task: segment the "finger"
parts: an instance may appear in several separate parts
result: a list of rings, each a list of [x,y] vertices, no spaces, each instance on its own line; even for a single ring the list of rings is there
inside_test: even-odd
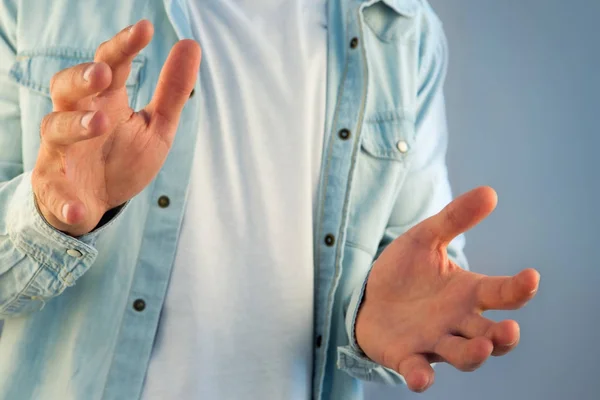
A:
[[[95,55],[95,61],[107,63],[112,70],[113,79],[108,89],[110,90],[124,87],[131,69],[131,63],[140,51],[148,45],[152,38],[154,29],[152,24],[146,20],[142,20],[130,27],[125,28],[111,39],[101,44],[98,48]]]
[[[39,206],[48,210],[63,226],[56,226],[61,230],[67,231],[70,227],[78,225],[84,220],[86,212],[86,207],[77,197],[75,189],[63,176],[56,173],[50,174],[41,174],[36,171],[32,180],[35,196]]]
[[[426,241],[431,243],[432,247],[436,247],[440,245],[446,245],[453,239],[476,225],[490,214],[496,206],[497,202],[497,196],[494,190],[489,187],[479,187],[458,197],[437,214],[425,220],[411,229],[411,235],[418,238],[422,241]]]
[[[518,343],[520,333],[518,324],[514,321],[508,320],[497,323],[478,314],[472,314],[467,317],[455,328],[458,335],[468,339],[472,339],[478,337],[484,337],[492,341],[494,348],[492,355],[497,356],[504,355],[513,349]]]
[[[110,85],[112,77],[112,73],[109,67],[103,63],[85,63],[60,71],[54,75],[50,83],[50,93],[53,103],[55,111],[65,111],[76,110],[78,102],[92,95],[105,89]]]
[[[481,336],[485,336],[488,331],[494,326],[495,322],[484,317],[478,314],[473,313],[467,316],[457,325],[455,330],[457,336],[461,336],[465,338],[469,339]]]
[[[45,116],[41,123],[40,134],[42,139],[46,145],[59,147],[66,146],[85,140],[99,136],[107,132],[109,128],[109,123],[108,118],[104,112],[100,111],[71,111],[69,112],[54,112]]]
[[[161,72],[154,96],[150,104],[146,107],[146,111],[150,116],[150,129],[162,136],[163,140],[170,146],[175,134],[181,112],[188,99],[197,79],[201,56],[200,46],[194,40],[181,40],[172,49]]]
[[[414,354],[402,361],[398,367],[398,371],[405,379],[409,389],[415,392],[422,392],[429,388],[434,383],[434,370],[424,356],[416,354]]]
[[[501,356],[506,354],[516,348],[520,339],[520,329],[518,324],[514,321],[510,320],[506,320],[495,324],[489,329],[485,336],[492,341],[494,345],[494,349],[492,353],[493,356]]]
[[[478,337],[471,339],[467,339],[462,337],[451,335],[447,335],[440,340],[435,347],[434,351],[448,363],[452,365],[456,368],[462,371],[473,371],[483,364],[493,351],[493,345],[490,340],[482,337]]]
[[[534,297],[538,289],[540,276],[536,270],[532,269],[527,269],[512,277],[492,277],[486,276],[482,277],[478,284],[477,291],[477,302],[481,310],[511,310],[519,308]]]

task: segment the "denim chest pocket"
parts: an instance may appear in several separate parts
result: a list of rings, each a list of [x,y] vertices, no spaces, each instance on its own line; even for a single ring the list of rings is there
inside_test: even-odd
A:
[[[350,197],[350,222],[347,232],[347,239],[349,244],[365,251],[370,255],[374,255],[393,206],[408,173],[413,158],[416,153],[415,125],[413,119],[398,111],[380,112],[367,116],[363,124],[356,166],[352,179],[352,187]]]
[[[400,113],[395,111],[378,113],[372,116],[364,122],[361,144],[362,151],[375,158],[406,163],[409,161],[414,151],[415,137],[415,125],[412,119],[406,117]]]
[[[16,61],[12,66],[9,72],[10,79],[20,86],[20,94],[19,98],[21,113],[22,147],[23,163],[26,170],[34,167],[40,144],[39,126],[43,118],[53,110],[52,101],[50,97],[50,83],[53,76],[58,72],[76,65],[93,61],[95,50],[86,50],[66,48],[48,48],[29,52],[22,52],[17,55]],[[133,60],[130,74],[126,82],[126,87],[130,107],[135,109],[140,85],[145,64],[145,58],[140,55]]]
[[[94,58],[95,50],[87,51],[83,50],[63,49],[60,48],[56,49],[50,49],[32,52],[24,52],[19,54],[9,73],[10,77],[17,83],[42,95],[50,97],[50,83],[53,76],[60,71],[83,63],[92,62]],[[126,82],[126,87],[129,98],[130,107],[134,108],[136,104],[137,92],[139,88],[140,77],[145,61],[144,56],[138,56],[133,60],[130,74]]]

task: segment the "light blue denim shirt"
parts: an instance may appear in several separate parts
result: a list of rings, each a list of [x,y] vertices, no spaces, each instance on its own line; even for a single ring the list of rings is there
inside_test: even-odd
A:
[[[48,89],[51,77],[61,69],[92,60],[96,47],[123,28],[145,17],[155,24],[155,40],[136,58],[126,86],[132,108],[142,108],[152,97],[160,69],[170,49],[178,39],[192,37],[184,0],[0,0],[0,317],[6,321],[0,344],[0,400],[52,399],[89,399],[118,400],[139,398],[147,368],[173,262],[185,203],[199,116],[196,111],[199,95],[192,96],[184,109],[175,142],[166,163],[154,181],[108,223],[84,237],[73,238],[60,233],[46,223],[34,205],[30,179],[40,143],[39,126],[43,117],[53,109]],[[447,60],[447,48],[441,24],[425,0],[330,0],[328,4],[328,71],[326,123],[318,212],[315,228],[314,399],[361,399],[361,380],[402,383],[400,375],[369,360],[357,346],[354,336],[354,324],[369,268],[385,246],[415,224],[441,209],[452,199],[445,162],[447,138],[442,89]],[[450,245],[449,255],[466,268],[461,236]],[[133,305],[137,299],[144,299],[147,308],[137,312]],[[170,198],[169,207],[159,207],[158,200],[162,195]],[[350,130],[350,136],[337,134],[343,129]]]

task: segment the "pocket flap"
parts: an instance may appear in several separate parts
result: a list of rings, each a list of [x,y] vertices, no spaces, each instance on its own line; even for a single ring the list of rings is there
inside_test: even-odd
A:
[[[391,112],[379,113],[367,120],[363,126],[363,131],[361,145],[364,151],[373,156],[378,158],[402,161],[408,157],[412,153],[415,142],[415,124],[411,119],[402,116],[399,112]]]
[[[17,83],[46,96],[50,96],[50,82],[53,76],[58,72],[81,63],[92,62],[94,58],[95,51],[84,51],[69,49],[47,49],[33,53],[29,52],[19,54],[16,61],[10,69],[9,76]],[[140,74],[145,61],[143,56],[138,55],[133,61],[131,71],[126,83],[126,87],[136,87],[140,79]]]

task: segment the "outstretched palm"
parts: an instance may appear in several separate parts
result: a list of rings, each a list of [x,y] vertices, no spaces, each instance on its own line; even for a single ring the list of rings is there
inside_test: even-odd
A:
[[[375,263],[368,279],[364,301],[357,318],[356,336],[359,346],[373,360],[402,374],[411,390],[423,391],[433,383],[434,373],[429,363],[443,360],[464,371],[476,370],[490,355],[503,355],[515,347],[519,339],[519,327],[515,321],[494,322],[480,315],[483,311],[491,309],[516,309],[521,307],[536,294],[540,275],[530,268],[513,277],[490,277],[462,270],[447,257],[446,247],[452,239],[478,223],[496,208],[496,195],[492,189],[484,187],[472,191],[458,198],[438,214],[422,222],[390,244]]]

